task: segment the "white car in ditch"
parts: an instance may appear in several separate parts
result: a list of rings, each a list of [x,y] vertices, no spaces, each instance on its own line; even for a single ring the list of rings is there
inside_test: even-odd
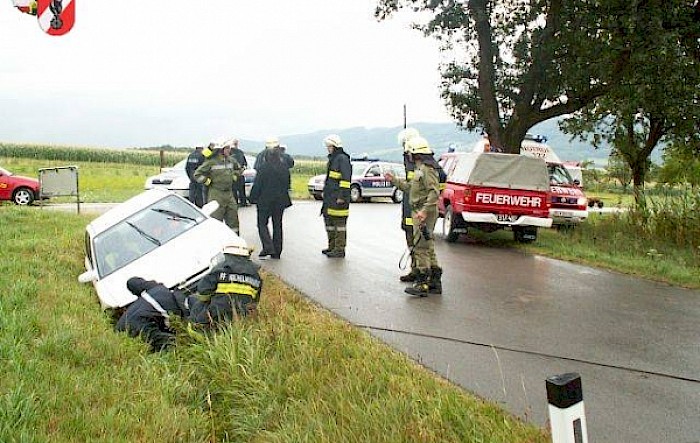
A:
[[[219,205],[214,201],[200,209],[173,192],[161,189],[152,189],[138,195],[111,209],[87,225],[85,236],[85,272],[77,278],[83,283],[92,282],[103,309],[119,310],[134,301],[136,297],[127,290],[126,283],[129,278],[136,276],[157,281],[170,288],[178,288],[188,291],[194,290],[198,281],[215,265],[223,259],[222,250],[225,245],[239,245],[247,247],[245,241],[223,223],[209,216]]]

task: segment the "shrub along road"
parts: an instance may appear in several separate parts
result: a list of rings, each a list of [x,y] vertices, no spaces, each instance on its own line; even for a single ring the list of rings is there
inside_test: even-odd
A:
[[[263,262],[264,267],[330,310],[375,335],[466,389],[502,404],[508,411],[544,426],[547,419],[545,380],[548,376],[577,371],[582,377],[589,435],[593,442],[655,442],[664,441],[695,442],[700,434],[700,376],[696,368],[700,367],[700,292],[505,249],[490,248],[467,243],[448,244],[438,237],[436,241],[438,258],[444,267],[443,295],[420,299],[404,295],[397,265],[405,248],[399,225],[399,205],[383,203],[353,204],[349,220],[347,257],[343,260],[328,259],[319,252],[327,245],[318,202],[297,201],[285,214],[285,245],[281,260]],[[259,250],[254,207],[240,210],[243,237]]]

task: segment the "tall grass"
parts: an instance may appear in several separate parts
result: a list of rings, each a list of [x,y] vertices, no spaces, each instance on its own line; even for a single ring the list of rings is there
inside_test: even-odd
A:
[[[215,334],[181,333],[174,352],[150,355],[144,342],[114,332],[107,316],[101,313],[92,286],[80,285],[75,278],[82,270],[82,235],[88,217],[10,206],[0,209],[0,244],[4,245],[0,267],[0,370],[0,442],[60,442],[85,441],[136,442],[316,441],[325,442],[547,442],[544,431],[526,425],[494,406],[467,394],[369,336],[311,304],[268,274],[257,317],[236,323]]]
[[[125,163],[81,162],[70,163],[78,167],[80,197],[82,202],[121,202],[143,191],[147,177],[158,173],[160,169],[155,166]],[[54,167],[65,166],[67,162],[56,160],[0,157],[0,165],[16,174],[38,178],[38,169]],[[50,199],[47,203],[75,201],[75,198],[58,197]]]
[[[542,254],[666,282],[691,288],[700,288],[700,223],[697,212],[698,197],[688,193],[685,197],[670,199],[650,199],[646,209],[631,207],[628,211],[614,214],[603,214],[591,213],[586,221],[576,228],[558,231],[541,229],[537,243],[518,247]]]

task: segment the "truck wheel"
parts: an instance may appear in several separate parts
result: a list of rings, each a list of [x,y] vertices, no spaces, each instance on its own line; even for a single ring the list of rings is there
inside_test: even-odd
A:
[[[447,242],[452,243],[456,242],[459,237],[459,233],[453,232],[456,227],[456,222],[453,211],[450,205],[448,205],[443,219],[443,234]]]
[[[595,204],[595,201],[593,200],[589,200],[588,203],[588,207],[589,207],[593,208]]]
[[[322,198],[323,198],[321,194],[312,194],[315,200],[322,200]]]
[[[31,189],[24,187],[20,187],[14,191],[12,198],[13,202],[17,205],[28,205],[32,203],[35,198],[34,193]]]
[[[361,191],[359,186],[354,184],[353,184],[350,189],[350,199],[352,203],[356,203],[361,201],[362,199]]]
[[[392,201],[395,203],[400,203],[403,201],[403,197],[404,195],[403,191],[398,188],[396,188],[393,193],[392,197]]]
[[[600,201],[598,201],[597,204],[598,208],[603,208],[604,204],[602,200]]]

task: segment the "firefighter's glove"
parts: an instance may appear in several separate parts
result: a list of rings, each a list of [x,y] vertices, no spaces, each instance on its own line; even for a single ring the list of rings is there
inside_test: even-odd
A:
[[[207,178],[204,182],[205,187],[206,186],[210,186],[212,182],[211,178]]]

